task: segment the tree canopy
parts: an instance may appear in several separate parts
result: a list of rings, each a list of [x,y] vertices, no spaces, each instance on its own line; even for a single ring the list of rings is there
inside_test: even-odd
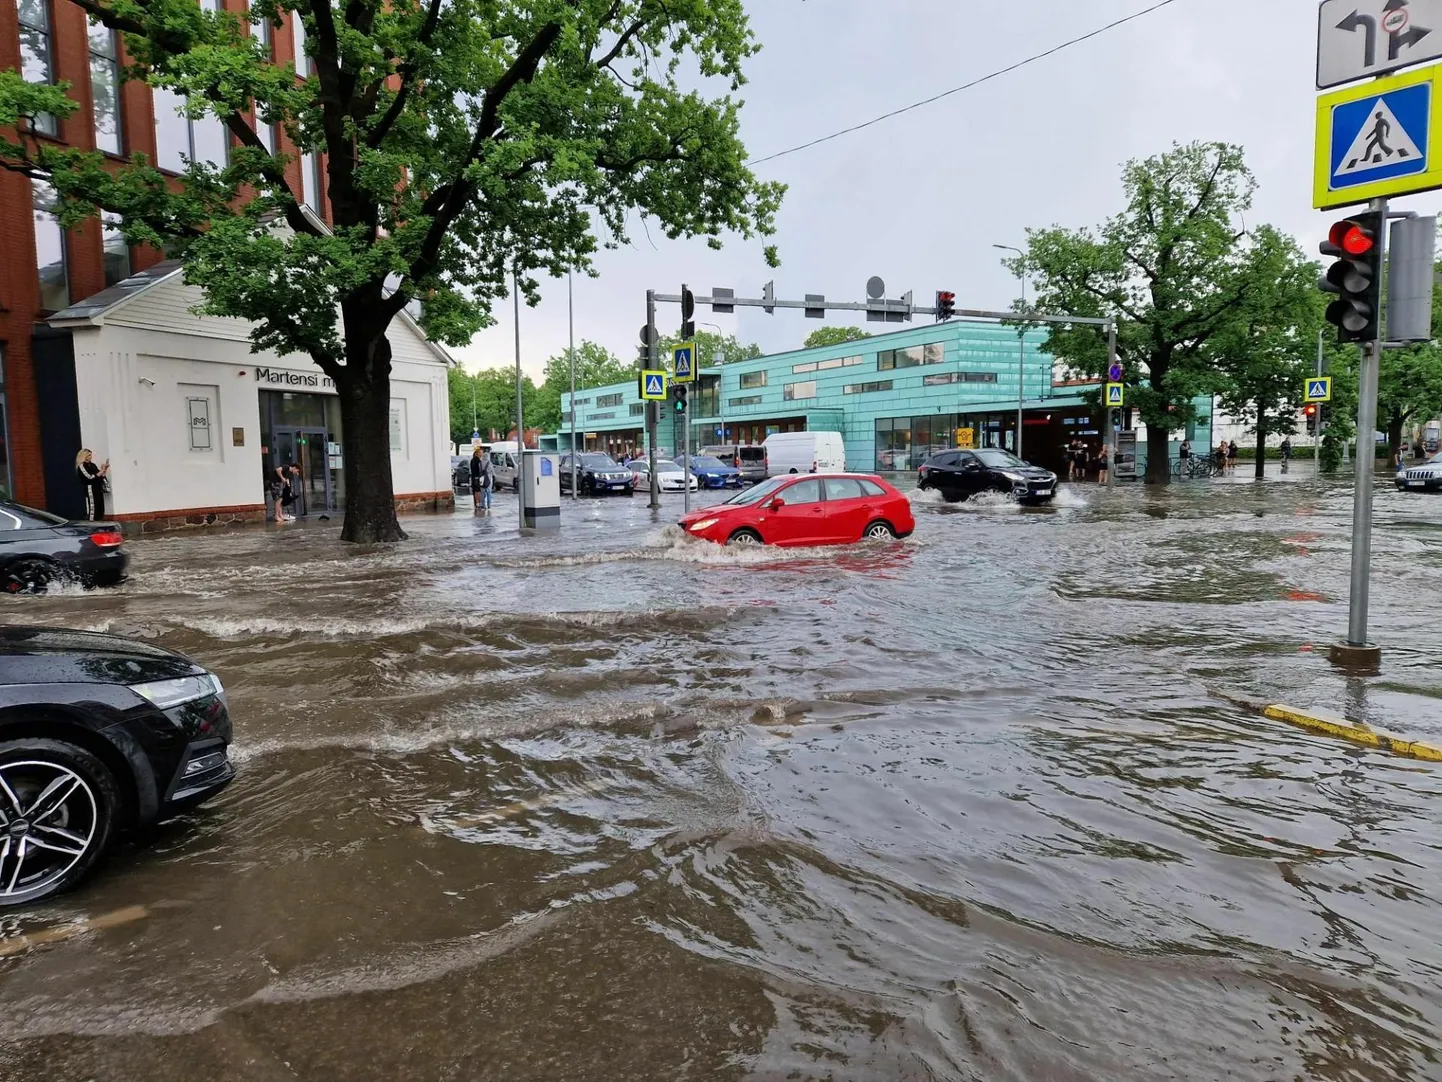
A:
[[[870,338],[871,333],[854,326],[829,326],[819,328],[808,335],[804,341],[803,348],[808,349],[826,346],[838,345]]]
[[[254,0],[246,17],[204,9],[193,0],[69,0],[96,21],[121,32],[132,64],[126,75],[182,96],[192,116],[213,115],[224,123],[232,147],[223,167],[192,160],[176,181],[138,153],[118,167],[101,155],[34,138],[20,122],[18,138],[0,140],[0,165],[53,183],[66,226],[103,210],[119,213],[126,240],[180,250],[188,281],[204,287],[208,311],[254,321],[253,347],[308,355],[337,385],[344,425],[347,508],[343,537],[354,541],[399,539],[387,447],[391,321],[409,304],[432,339],[457,346],[491,323],[491,306],[511,290],[511,274],[530,304],[538,303],[538,277],[590,269],[599,246],[622,246],[638,219],[650,220],[668,237],[703,236],[715,247],[725,234],[771,234],[783,188],[753,176],[738,131],[742,64],[758,50],[741,0],[349,0]],[[32,84],[0,72],[0,126],[43,114],[68,115],[79,107],[63,87]],[[330,231],[303,212],[285,165],[301,154],[320,155]],[[301,70],[273,63],[258,23],[286,24],[303,23],[306,58]],[[263,132],[280,131],[273,153]]]
[[[713,332],[701,330],[694,336],[698,361],[703,368],[713,367],[719,354],[723,364],[762,357],[764,353],[757,343],[741,343],[735,335],[721,335]],[[658,354],[664,363],[668,360],[671,349],[682,342],[678,336],[668,335],[661,338],[658,344]]]
[[[570,391],[571,383],[571,368],[570,351],[563,351],[547,359],[543,384],[537,389],[535,408],[527,410],[527,423],[549,432],[559,431],[565,427],[562,406],[562,395]],[[638,373],[635,365],[627,365],[604,347],[590,340],[584,340],[575,347],[575,386],[578,392],[586,388],[608,385],[634,379]]]
[[[1014,272],[1024,268],[1036,277],[1038,310],[1118,319],[1118,354],[1130,385],[1128,400],[1148,426],[1147,482],[1168,483],[1170,433],[1194,419],[1193,398],[1226,390],[1228,383],[1218,356],[1223,338],[1234,351],[1247,341],[1250,327],[1285,328],[1303,326],[1308,318],[1292,290],[1276,291],[1274,273],[1291,259],[1281,235],[1267,228],[1250,229],[1244,220],[1256,185],[1238,146],[1201,142],[1173,147],[1163,154],[1126,164],[1123,171],[1124,210],[1095,229],[1046,228],[1029,230],[1026,256],[1005,261]],[[1051,325],[1047,347],[1058,360],[1097,379],[1107,366],[1106,337],[1095,328]]]

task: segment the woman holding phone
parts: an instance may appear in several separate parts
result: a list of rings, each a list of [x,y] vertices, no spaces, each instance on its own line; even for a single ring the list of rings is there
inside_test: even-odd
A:
[[[85,490],[86,508],[87,518],[91,521],[98,521],[104,519],[106,513],[105,496],[108,486],[108,476],[110,465],[108,458],[102,465],[94,463],[92,450],[82,449],[78,454],[76,460],[77,475]]]

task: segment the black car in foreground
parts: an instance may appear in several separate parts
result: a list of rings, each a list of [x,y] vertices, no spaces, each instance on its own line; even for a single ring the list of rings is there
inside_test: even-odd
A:
[[[128,561],[120,526],[116,523],[70,521],[45,512],[10,502],[0,502],[0,590],[11,593],[41,592],[56,580],[73,580],[87,586],[116,584],[125,578]]]
[[[1056,493],[1058,477],[1050,471],[1030,465],[1009,452],[994,447],[974,450],[952,450],[931,456],[918,470],[918,487],[923,490],[934,489],[949,501],[962,501],[987,492],[1013,495],[1020,503],[1041,503],[1051,501]]]
[[[579,494],[595,497],[604,493],[623,493],[630,496],[634,493],[635,481],[632,472],[627,468],[617,463],[607,454],[590,452],[577,455],[576,469]],[[571,483],[571,456],[567,454],[561,457],[559,466],[560,486],[563,491],[569,490]]]
[[[227,756],[232,724],[219,678],[178,653],[117,636],[40,627],[0,627],[0,908],[32,903],[74,887],[93,869],[120,830],[148,825],[198,804],[228,785],[236,773]]]

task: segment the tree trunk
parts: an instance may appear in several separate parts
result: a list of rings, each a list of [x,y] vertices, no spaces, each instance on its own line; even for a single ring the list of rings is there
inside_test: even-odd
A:
[[[1266,430],[1259,420],[1257,428],[1257,442],[1255,468],[1254,476],[1256,480],[1263,480],[1265,476],[1266,448]]]
[[[1149,424],[1147,443],[1147,467],[1144,482],[1149,485],[1168,485],[1171,479],[1170,456],[1170,433],[1164,425]]]
[[[336,383],[342,415],[346,509],[341,540],[356,543],[396,542],[407,538],[396,516],[390,445],[390,346],[383,333],[372,350],[352,350],[348,335],[347,375]]]

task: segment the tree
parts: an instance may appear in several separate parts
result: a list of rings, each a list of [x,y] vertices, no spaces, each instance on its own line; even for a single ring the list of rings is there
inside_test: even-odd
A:
[[[537,402],[533,419],[529,408],[527,412],[527,422],[547,431],[558,431],[563,427],[562,396],[571,389],[571,367],[569,350],[550,357],[546,364],[544,381],[537,391]],[[584,339],[575,349],[575,385],[578,390],[624,382],[634,379],[638,373],[636,367],[627,365],[603,346]]]
[[[738,361],[759,358],[765,354],[756,343],[743,344],[733,335],[723,336],[709,331],[698,331],[694,338],[699,362],[703,368],[710,368],[714,363],[719,352],[723,364],[730,364]],[[681,343],[679,336],[663,336],[658,343],[658,357],[664,364],[669,362],[672,349]]]
[[[807,349],[844,344],[849,342],[858,341],[871,337],[870,333],[860,328],[851,326],[823,327],[809,333],[803,344],[803,348]]]
[[[252,347],[308,355],[336,383],[344,429],[347,508],[342,537],[350,541],[398,541],[388,438],[392,320],[414,302],[423,329],[435,340],[459,346],[492,322],[491,305],[508,293],[512,273],[530,305],[539,303],[537,275],[591,269],[599,229],[612,247],[626,243],[634,218],[652,219],[669,238],[704,235],[715,248],[724,232],[770,235],[784,187],[753,176],[738,131],[742,64],[758,49],[741,0],[347,0],[254,0],[249,20],[300,18],[306,34],[307,76],[271,64],[260,38],[234,13],[205,11],[193,0],[69,0],[97,22],[123,33],[135,76],[184,96],[191,115],[213,114],[225,123],[233,147],[225,169],[193,161],[176,183],[138,154],[119,167],[99,153],[52,145],[25,133],[0,140],[0,165],[53,182],[67,227],[104,210],[119,214],[127,241],[179,248],[187,280],[204,288],[206,311],[253,321]],[[0,127],[43,113],[69,115],[79,107],[62,86],[32,84],[0,72]],[[334,224],[329,232],[304,213],[283,168],[296,153],[323,154],[325,200]],[[280,152],[269,153],[257,132],[256,118],[285,132]],[[698,77],[730,88],[712,97],[692,88]]]
[[[1246,229],[1241,216],[1250,208],[1255,182],[1238,147],[1219,143],[1192,143],[1142,161],[1132,161],[1122,171],[1126,208],[1096,229],[1028,229],[1028,253],[1005,262],[1014,273],[1023,266],[1038,280],[1037,310],[1117,319],[1119,357],[1129,384],[1128,405],[1137,407],[1148,428],[1147,483],[1164,484],[1170,482],[1169,433],[1196,418],[1192,399],[1226,389],[1225,378],[1217,367],[1214,340],[1244,318],[1255,295],[1269,290],[1267,246]],[[1055,358],[1084,374],[1100,379],[1107,367],[1106,336],[1094,327],[1050,326],[1047,347]]]
[[[450,426],[450,439],[452,443],[459,444],[469,441],[474,427],[478,425],[478,414],[473,410],[477,403],[475,396],[476,381],[474,376],[458,367],[448,369],[448,391]]]
[[[1249,291],[1239,303],[1235,316],[1213,339],[1210,350],[1226,380],[1220,399],[1223,409],[1250,426],[1257,436],[1256,478],[1264,477],[1268,434],[1290,435],[1295,429],[1297,411],[1302,405],[1305,378],[1314,372],[1317,333],[1323,322],[1322,294],[1316,289],[1320,266],[1305,258],[1294,241],[1266,225],[1256,231],[1249,260],[1250,272],[1271,281],[1270,289]]]

